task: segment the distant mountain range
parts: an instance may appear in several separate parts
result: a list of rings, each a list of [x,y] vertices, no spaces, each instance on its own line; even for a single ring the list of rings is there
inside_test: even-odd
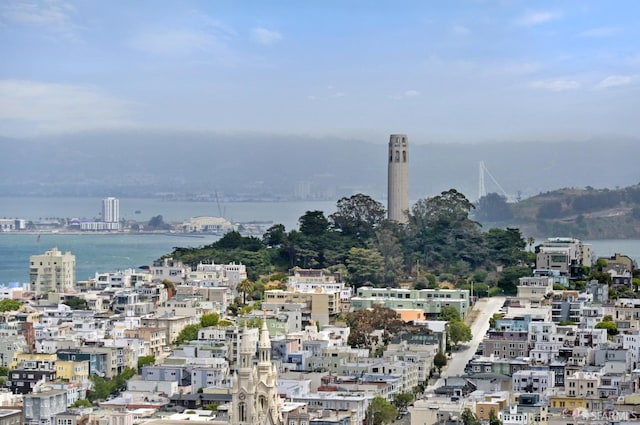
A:
[[[0,193],[6,196],[109,196],[130,197],[172,196],[194,197],[215,195],[225,199],[293,199],[297,196],[331,200],[361,192],[378,199],[386,199],[387,152],[385,134],[373,143],[369,141],[273,135],[234,135],[180,132],[122,131],[118,132],[97,132],[23,140],[0,138]],[[593,140],[578,142],[559,142],[443,144],[410,139],[410,198],[415,199],[434,195],[454,187],[474,202],[478,197],[479,162],[483,160],[490,174],[485,173],[485,191],[501,193],[500,186],[511,199],[524,198],[561,187],[613,188],[639,183],[640,174],[636,159],[640,157],[640,139]]]

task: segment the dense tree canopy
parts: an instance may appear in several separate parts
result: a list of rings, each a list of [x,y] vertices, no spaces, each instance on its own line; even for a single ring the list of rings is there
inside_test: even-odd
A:
[[[349,326],[351,330],[349,335],[348,344],[353,347],[364,348],[370,348],[378,342],[386,343],[390,335],[394,334],[403,329],[406,325],[401,320],[397,319],[397,315],[394,310],[378,305],[374,305],[372,309],[363,309],[348,313],[346,316],[346,322]],[[370,335],[375,330],[383,330],[383,341],[372,341]]]
[[[459,343],[464,342],[470,341],[472,339],[472,335],[470,327],[462,321],[458,320],[449,322],[447,326],[447,333],[452,344],[457,346]]]
[[[178,345],[182,344],[189,341],[196,340],[198,336],[198,332],[202,327],[198,324],[191,324],[185,326],[180,332],[176,338],[173,342],[173,344]]]
[[[19,310],[22,305],[22,302],[8,298],[7,298],[0,300],[0,312],[4,312],[13,311]]]
[[[62,303],[70,307],[71,309],[76,310],[88,310],[89,308],[86,300],[82,298],[78,297],[70,297]]]
[[[372,237],[377,226],[381,224],[385,219],[386,211],[383,205],[379,202],[364,194],[357,194],[347,198],[345,197],[340,199],[337,204],[337,211],[333,214],[329,216],[333,228],[363,244]]]
[[[372,416],[372,422],[366,421],[373,425],[385,425],[391,423],[395,418],[397,413],[397,409],[390,403],[382,397],[378,396],[373,399],[370,404],[367,414]]]
[[[479,275],[486,285],[477,287],[484,293],[514,293],[517,277],[531,273],[526,266],[530,261],[524,251],[526,244],[518,229],[492,229],[483,233],[480,224],[469,217],[475,206],[461,192],[451,189],[437,196],[417,200],[409,212],[408,224],[402,225],[385,219],[385,211],[381,204],[363,193],[340,199],[337,204],[337,210],[327,218],[322,211],[306,211],[299,220],[299,229],[288,230],[281,224],[272,225],[260,239],[231,232],[212,244],[199,248],[175,248],[171,256],[193,267],[200,262],[214,262],[219,263],[240,262],[246,265],[249,281],[259,282],[261,276],[268,276],[276,272],[286,273],[293,267],[341,270],[348,284],[357,287],[365,284],[392,287],[402,282],[413,281],[419,287],[437,287],[435,276],[450,276],[447,281],[461,288],[467,288],[471,279],[477,284]],[[262,291],[258,285],[247,296],[260,298]],[[505,272],[495,273],[496,266],[501,266]],[[501,289],[494,288],[497,283]]]
[[[475,213],[475,218],[483,222],[503,222],[511,220],[513,218],[513,214],[508,203],[507,202],[505,197],[495,193],[490,193],[479,199],[476,212]]]

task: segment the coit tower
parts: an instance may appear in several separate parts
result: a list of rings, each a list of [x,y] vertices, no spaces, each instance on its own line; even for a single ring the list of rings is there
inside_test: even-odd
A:
[[[408,139],[406,135],[402,134],[392,134],[390,138],[388,152],[388,218],[399,223],[408,223],[408,218],[407,214],[409,209],[409,173],[408,150]]]

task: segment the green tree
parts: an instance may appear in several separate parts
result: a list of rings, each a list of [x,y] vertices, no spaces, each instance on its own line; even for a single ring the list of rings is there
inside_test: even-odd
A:
[[[180,345],[186,342],[198,339],[198,332],[202,327],[198,324],[191,324],[185,326],[180,332],[176,338],[173,342],[174,345]]]
[[[440,316],[439,314],[438,320],[449,321],[447,322],[454,321],[459,321],[460,319],[460,314],[458,310],[454,307],[452,306],[443,306],[442,308],[441,306]]]
[[[395,230],[398,224],[391,222],[385,222],[385,224],[378,227],[374,233],[372,240],[371,246],[377,250],[382,257],[382,280],[387,287],[396,287],[398,279],[402,274],[403,263],[402,250],[397,236]]]
[[[477,209],[475,215],[476,219],[485,222],[502,222],[511,220],[513,218],[513,214],[509,205],[507,202],[505,197],[495,193],[490,193],[479,199],[477,205]]]
[[[203,314],[201,317],[200,322],[200,326],[203,328],[215,326],[218,324],[219,320],[219,314],[214,312],[215,313]]]
[[[414,400],[414,395],[411,393],[397,393],[393,395],[393,400],[392,404],[399,410],[405,410],[409,404],[410,403]]]
[[[502,314],[498,313],[495,313],[491,316],[489,320],[490,327],[491,329],[495,329],[497,321],[497,320],[502,318]]]
[[[383,259],[379,252],[373,249],[352,247],[347,253],[346,264],[349,274],[348,278],[351,285],[357,288],[369,283],[375,286],[381,282],[383,271]]]
[[[384,425],[390,423],[395,420],[397,413],[397,409],[390,403],[382,397],[379,396],[372,399],[367,414],[371,414],[372,419],[370,423],[367,417],[367,425]]]
[[[343,196],[337,203],[337,211],[329,216],[330,221],[332,226],[344,235],[352,237],[361,244],[368,239],[372,237],[377,226],[385,220],[386,212],[384,207],[381,203],[366,195],[359,193],[348,198]]]
[[[508,266],[510,267],[505,267],[498,279],[498,287],[503,290],[505,295],[515,295],[517,291],[517,287],[520,277],[530,276],[531,272],[530,268],[522,266]]]
[[[284,225],[280,224],[275,224],[267,229],[263,236],[262,242],[265,246],[270,247],[277,248],[282,246],[286,243],[287,237],[286,229]]]
[[[70,297],[64,301],[62,303],[68,306],[73,310],[88,310],[89,308],[86,300],[82,298],[78,297]]]
[[[439,375],[441,373],[441,369],[447,364],[447,358],[445,354],[441,351],[437,352],[434,358],[434,365],[438,370]]]
[[[166,289],[171,291],[171,295],[175,295],[177,292],[175,284],[171,281],[167,279],[163,279],[161,283]]]
[[[246,300],[247,294],[251,294],[254,290],[254,284],[251,280],[247,279],[244,279],[239,283],[237,287],[238,291],[242,293],[243,295],[243,304],[246,305]]]
[[[447,328],[447,333],[452,344],[457,345],[462,342],[466,342],[471,340],[472,336],[470,327],[462,321],[453,321],[448,323]]]
[[[482,235],[479,230],[480,224],[470,219],[469,215],[474,206],[465,196],[453,188],[434,197],[418,200],[411,208],[406,234],[405,248],[411,250],[412,263],[424,260],[424,264],[429,268],[442,270],[459,261],[463,261],[473,268],[485,261],[487,256]]]
[[[345,321],[351,330],[348,341],[349,346],[361,348],[371,348],[372,342],[368,337],[374,329],[383,330],[383,343],[389,340],[390,336],[403,330],[406,326],[402,321],[398,319],[395,311],[386,307],[375,305],[370,309],[363,309],[352,312],[346,314]]]
[[[137,365],[139,373],[140,372],[141,372],[143,366],[156,363],[155,362],[155,356],[151,355],[147,356],[142,356],[138,357]]]
[[[317,210],[313,211],[307,211],[304,215],[299,218],[299,228],[301,233],[305,236],[317,237],[325,235],[328,232],[330,223],[322,211]]]
[[[610,315],[606,315],[603,319],[603,321],[596,324],[595,327],[597,329],[606,329],[608,337],[616,336],[619,332],[616,323],[615,323]]]
[[[0,312],[4,312],[13,311],[19,310],[23,304],[19,301],[12,299],[7,298],[5,299],[0,300]]]
[[[86,399],[77,399],[71,406],[72,408],[87,407],[91,407],[92,405],[90,401]]]
[[[526,243],[519,229],[515,228],[500,229],[494,228],[485,233],[485,238],[489,255],[495,263],[505,266],[516,266],[523,262],[526,257]]]
[[[128,380],[135,376],[135,370],[131,368],[125,368],[121,373],[117,375],[112,379],[107,379],[94,375],[90,378],[93,383],[93,390],[89,393],[87,397],[89,401],[104,400],[110,395],[122,389]]]
[[[462,418],[463,425],[481,425],[481,422],[475,414],[469,408],[465,408],[462,413],[461,416],[461,420]]]
[[[495,410],[493,409],[491,409],[489,413],[489,425],[503,425],[503,423],[499,418]]]

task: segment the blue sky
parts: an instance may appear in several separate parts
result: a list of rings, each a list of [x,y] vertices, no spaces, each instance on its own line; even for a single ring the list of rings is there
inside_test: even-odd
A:
[[[640,3],[633,1],[351,1],[111,1],[3,0],[0,4],[0,136],[20,137],[92,130],[129,129],[168,129],[239,133],[269,133],[343,137],[383,143],[392,132],[406,132],[415,142],[471,142],[515,140],[576,140],[604,136],[638,136],[640,128]]]

